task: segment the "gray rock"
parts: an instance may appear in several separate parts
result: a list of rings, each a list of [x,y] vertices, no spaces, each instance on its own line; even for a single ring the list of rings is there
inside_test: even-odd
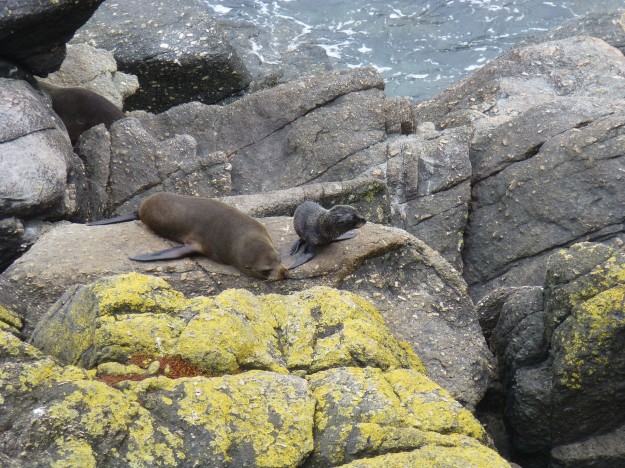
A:
[[[50,110],[40,95],[24,81],[0,78],[0,121],[4,122],[0,129],[0,218],[1,269],[32,243],[34,230],[28,227],[28,219],[54,219],[64,216],[72,216],[83,193],[83,182],[82,163],[72,151],[65,129]]]
[[[441,257],[422,242],[402,230],[368,223],[360,229],[355,239],[331,244],[318,253],[316,260],[290,272],[288,280],[272,283],[264,282],[242,275],[233,267],[217,264],[203,257],[156,263],[139,263],[129,260],[128,255],[159,250],[172,246],[170,242],[156,236],[138,222],[94,227],[62,223],[41,238],[31,249],[0,276],[0,283],[13,291],[15,297],[26,306],[24,335],[28,336],[47,309],[72,285],[85,283],[105,275],[134,271],[152,274],[162,277],[183,293],[208,295],[233,287],[259,292],[289,293],[318,285],[338,287],[368,297],[384,316],[394,336],[409,342],[423,361],[430,377],[463,402],[473,406],[481,399],[488,383],[492,359],[480,331],[474,307],[466,292],[466,285],[458,273]],[[286,257],[296,236],[290,218],[263,218],[279,251]]]
[[[369,176],[364,176],[343,182],[332,182],[309,184],[291,189],[262,192],[262,196],[244,195],[221,197],[223,201],[255,217],[282,216],[291,216],[299,205],[307,200],[315,200],[328,209],[334,205],[345,204],[353,206],[370,222],[381,224],[387,224],[390,217],[390,207],[387,186],[380,178]]]
[[[580,243],[551,255],[547,263],[547,274],[543,289],[538,287],[513,288],[498,290],[478,304],[480,314],[491,330],[490,347],[497,356],[505,400],[505,416],[516,460],[523,466],[601,466],[607,460],[622,460],[623,453],[614,443],[625,421],[625,359],[623,355],[623,336],[622,303],[625,292],[622,273],[625,266],[625,256],[623,252],[602,244]]]
[[[49,75],[44,81],[61,87],[81,87],[96,92],[110,101],[122,110],[124,99],[133,94],[139,87],[137,77],[117,71],[117,65],[113,56],[112,52],[95,48],[86,44],[71,45],[67,45],[67,55],[59,70]]]
[[[37,0],[7,0],[3,2],[0,17],[0,56],[15,62],[29,70],[34,74],[44,76],[59,69],[65,57],[65,46],[76,30],[85,23],[102,2],[102,0],[60,0],[52,2],[41,2]]]
[[[611,466],[621,466],[625,465],[625,448],[622,441],[625,440],[625,424],[609,433],[595,436],[579,442],[566,445],[558,446],[551,451],[551,465],[555,468],[599,468]]]
[[[464,268],[461,254],[470,198],[471,165],[469,159],[469,135],[465,128],[456,128],[440,132],[423,125],[415,135],[394,140],[388,144],[390,156],[387,166],[387,174],[389,189],[392,193],[393,225],[401,227],[425,242],[444,256],[459,272]]]
[[[137,209],[142,200],[153,192],[166,190],[191,195],[213,197],[230,193],[230,165],[226,156],[222,151],[198,155],[196,141],[190,135],[179,135],[164,141],[155,140],[135,118],[126,118],[113,124],[110,129],[110,133],[101,125],[93,128],[83,134],[79,140],[77,150],[85,164],[89,179],[91,200],[86,200],[82,210],[84,219],[100,219],[115,213],[126,213]]]
[[[479,299],[500,286],[541,285],[547,257],[554,249],[584,240],[605,240],[618,236],[622,229],[622,220],[617,214],[623,203],[622,150],[625,116],[621,110],[625,99],[625,56],[597,38],[575,37],[511,50],[430,101],[416,105],[415,118],[419,121],[430,120],[442,127],[469,125],[473,131],[470,150],[473,174],[472,203],[463,255],[465,266],[464,273],[474,299]]]
[[[525,44],[532,44],[582,35],[596,37],[603,40],[609,44],[625,53],[625,12],[602,13],[592,13],[582,16],[573,18],[564,22],[559,26],[542,35],[529,38],[522,43]]]
[[[351,155],[385,138],[384,94],[378,89],[383,88],[383,80],[373,69],[339,70],[316,76],[309,76],[274,88],[251,94],[227,106],[207,106],[197,103],[182,105],[157,115],[136,113],[146,129],[159,139],[165,139],[177,134],[188,134],[197,140],[199,152],[225,151],[229,156],[232,166],[233,194],[248,194],[266,190],[285,189],[313,182],[348,180],[357,175],[348,164]],[[353,121],[343,122],[348,114]],[[311,161],[317,155],[320,161]],[[331,102],[331,109],[324,108]]]
[[[163,0],[143,0],[131,2],[105,2],[84,27],[79,30],[71,43],[84,43],[113,52],[120,70],[137,76],[141,87],[138,92],[125,102],[128,110],[142,109],[159,112],[179,104],[192,101],[215,103],[243,89],[249,84],[250,76],[236,52],[228,42],[219,26],[206,12],[206,5],[196,0],[187,0],[176,3],[176,9]]]

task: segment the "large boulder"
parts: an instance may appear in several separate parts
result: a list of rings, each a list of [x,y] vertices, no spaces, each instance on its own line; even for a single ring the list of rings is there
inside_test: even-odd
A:
[[[623,309],[625,256],[622,251],[602,244],[581,243],[552,255],[548,261],[544,288],[516,288],[494,293],[478,306],[482,311],[496,310],[495,326],[492,330],[490,346],[498,358],[506,403],[506,422],[510,430],[513,452],[522,466],[619,466],[625,463],[625,451],[621,440],[625,423],[625,361],[623,353],[625,330]]]
[[[135,0],[127,2],[105,2],[87,23],[73,38],[72,43],[84,43],[113,52],[120,70],[137,76],[140,84],[140,90],[126,101],[126,106],[128,110],[141,109],[159,112],[181,103],[196,101],[214,103],[240,91],[249,84],[250,76],[244,65],[218,25],[206,12],[206,4],[197,0],[187,0],[176,2],[176,9],[164,0]]]
[[[284,297],[276,294],[256,295],[240,290],[227,290],[214,297],[186,298],[161,279],[134,273],[105,278],[88,285],[72,287],[49,311],[32,338],[35,344],[61,361],[62,366],[7,331],[0,330],[0,387],[2,391],[0,414],[4,453],[22,463],[127,466],[296,466],[309,464],[332,466],[376,456],[422,459],[435,463],[509,466],[504,460],[488,447],[485,432],[469,411],[423,374],[423,366],[408,345],[393,338],[373,304],[354,294],[321,286]]]
[[[457,272],[441,257],[421,241],[402,230],[369,223],[359,229],[356,239],[331,244],[317,255],[314,261],[290,272],[287,280],[273,283],[263,282],[242,274],[231,266],[220,265],[203,257],[156,263],[138,263],[129,259],[128,255],[162,250],[171,246],[170,242],[153,234],[138,222],[92,227],[67,223],[61,224],[41,238],[31,249],[0,276],[0,289],[7,288],[24,306],[25,335],[29,336],[48,309],[71,286],[90,282],[104,275],[136,271],[152,274],[165,278],[178,290],[191,295],[217,293],[227,288],[243,288],[251,291],[289,293],[317,285],[331,286],[359,293],[371,300],[384,316],[392,332],[413,346],[423,361],[429,376],[463,402],[473,406],[481,399],[488,384],[491,357],[480,331],[474,306],[467,295],[466,285]],[[295,237],[291,217],[262,218],[279,250],[285,258]]]
[[[85,23],[102,2],[104,0],[59,0],[47,2],[42,2],[38,0],[7,0],[2,2],[0,13],[0,57],[19,64],[34,74],[44,76],[59,69],[65,57],[66,44],[72,37],[77,29]]]
[[[42,96],[25,81],[0,78],[0,130],[0,217],[0,270],[5,267],[33,242],[45,227],[42,220],[52,220],[73,215],[83,190],[84,176],[80,159],[73,153],[66,131],[47,105]]]
[[[469,125],[473,132],[469,153],[472,165],[472,201],[463,254],[466,278],[473,297],[477,299],[501,286],[541,285],[547,257],[557,248],[584,240],[617,238],[622,230],[620,211],[624,201],[625,181],[622,176],[625,162],[622,141],[625,136],[625,114],[622,110],[625,99],[625,56],[598,38],[575,37],[515,49],[494,60],[475,73],[431,100],[417,105],[415,114],[418,121],[432,121],[444,128]]]

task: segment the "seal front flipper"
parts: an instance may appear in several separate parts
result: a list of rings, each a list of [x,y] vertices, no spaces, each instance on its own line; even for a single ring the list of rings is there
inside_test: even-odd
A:
[[[128,258],[132,260],[144,262],[182,258],[194,254],[199,253],[196,247],[190,244],[185,244],[180,246],[148,254],[142,254]]]
[[[357,236],[357,233],[353,232],[347,232],[345,233],[340,235],[332,240],[332,242],[345,240],[353,238]]]
[[[293,244],[291,248],[290,253],[291,256],[295,254],[300,248],[304,243],[304,241],[300,238],[298,238]]]
[[[137,212],[132,213],[115,217],[92,222],[86,223],[87,226],[104,225],[120,223],[131,221],[140,219]]]
[[[309,244],[305,244],[305,247],[303,251],[294,261],[288,268],[290,270],[295,268],[309,261],[315,257],[315,252],[313,247]]]

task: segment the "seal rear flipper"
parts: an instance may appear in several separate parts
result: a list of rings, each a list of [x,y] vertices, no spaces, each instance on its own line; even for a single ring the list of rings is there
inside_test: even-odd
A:
[[[340,241],[349,239],[353,238],[357,236],[357,233],[353,232],[346,232],[333,239],[331,242]]]
[[[304,241],[300,238],[298,238],[293,244],[290,251],[290,255],[294,255],[300,248],[304,243]]]
[[[183,245],[165,250],[147,254],[142,254],[128,258],[132,260],[144,262],[182,258],[194,254],[199,253],[197,249],[191,244],[183,244]]]
[[[132,213],[128,214],[92,222],[86,223],[87,226],[104,225],[120,223],[131,221],[140,219],[137,212]]]

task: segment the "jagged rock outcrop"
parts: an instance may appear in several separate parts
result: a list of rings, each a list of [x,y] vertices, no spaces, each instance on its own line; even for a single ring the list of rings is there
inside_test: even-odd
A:
[[[153,263],[139,263],[128,259],[129,255],[162,250],[173,244],[153,234],[138,222],[95,227],[72,224],[58,225],[0,276],[0,288],[9,291],[25,306],[25,336],[29,335],[50,306],[71,286],[93,281],[102,276],[134,271],[152,274],[163,277],[183,293],[192,295],[214,293],[233,287],[266,293],[299,291],[316,285],[332,286],[361,294],[370,299],[383,315],[395,335],[411,344],[423,360],[430,376],[460,400],[473,406],[479,401],[488,385],[491,357],[480,331],[475,310],[466,292],[466,285],[457,272],[441,257],[421,241],[398,229],[369,223],[359,229],[356,239],[330,244],[316,256],[315,260],[289,273],[289,279],[273,283],[263,282],[242,274],[232,267],[217,264],[201,256],[174,261]],[[290,217],[263,219],[279,251],[286,258],[296,236]]]
[[[625,255],[622,250],[601,244],[581,243],[552,255],[548,261],[544,288],[515,288],[496,292],[478,306],[483,311],[496,311],[490,346],[498,358],[506,402],[506,421],[510,431],[513,453],[522,466],[536,467],[549,465],[567,467],[590,466],[619,466],[625,462],[625,450],[622,444],[623,426],[625,422],[625,359],[623,353],[625,330],[623,302],[625,295],[624,277]]]
[[[160,112],[179,104],[194,101],[215,103],[245,88],[250,82],[249,73],[219,26],[207,13],[205,4],[196,0],[179,1],[173,9],[168,2],[160,0],[137,0],[130,2],[105,2],[72,40],[73,44],[84,43],[113,52],[120,70],[137,76],[140,84],[140,90],[126,101],[127,109]]]
[[[273,294],[257,296],[243,290],[228,290],[214,297],[186,298],[161,279],[133,273],[102,279],[92,284],[70,288],[41,321],[32,342],[63,362],[79,364],[85,368],[59,364],[5,330],[0,331],[0,366],[2,453],[24,463],[94,464],[112,466],[136,465],[297,466],[305,462],[333,466],[385,454],[392,460],[429,460],[433,463],[509,465],[487,446],[485,432],[470,413],[424,375],[420,361],[408,345],[392,338],[381,316],[367,300],[348,292],[320,287],[287,296]]]

